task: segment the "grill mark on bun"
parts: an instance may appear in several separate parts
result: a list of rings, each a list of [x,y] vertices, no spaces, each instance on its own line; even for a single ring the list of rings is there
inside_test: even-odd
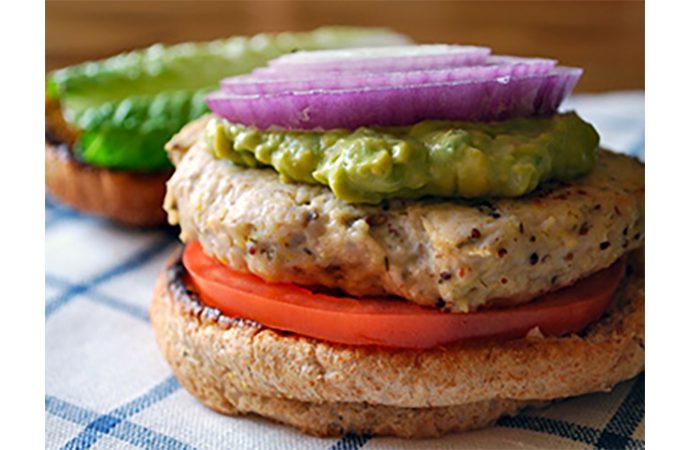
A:
[[[182,261],[183,247],[173,255],[166,270],[167,284],[172,298],[181,305],[185,313],[195,318],[204,324],[215,324],[226,330],[234,326],[251,327],[258,330],[266,327],[254,321],[238,317],[230,317],[223,314],[219,309],[206,305],[201,299],[198,294],[190,285],[187,281],[188,273]],[[273,330],[279,332],[279,330]]]

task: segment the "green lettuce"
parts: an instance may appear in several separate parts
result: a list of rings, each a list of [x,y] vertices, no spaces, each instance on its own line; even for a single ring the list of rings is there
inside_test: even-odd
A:
[[[142,96],[131,96],[119,101],[109,102],[89,108],[78,114],[75,119],[76,125],[83,131],[73,151],[80,159],[93,165],[115,169],[134,171],[155,172],[171,167],[162,146],[186,123],[204,114],[207,110],[204,100],[210,89],[193,91],[166,91],[158,94]]]

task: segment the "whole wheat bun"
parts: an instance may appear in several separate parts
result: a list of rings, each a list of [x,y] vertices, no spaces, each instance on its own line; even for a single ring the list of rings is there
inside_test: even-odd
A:
[[[172,173],[172,169],[150,174],[108,169],[89,165],[74,158],[71,148],[76,138],[76,131],[68,126],[65,122],[58,104],[46,98],[45,186],[48,192],[56,199],[82,212],[104,217],[128,226],[145,227],[161,225],[167,223],[167,216],[162,207],[166,189],[165,183]]]
[[[204,306],[185,281],[185,271],[176,252],[159,276],[150,313],[159,346],[180,383],[208,407],[225,414],[236,415],[254,413],[319,436],[335,436],[351,432],[416,438],[429,437],[487,426],[503,415],[515,413],[524,407],[591,392],[610,390],[615,384],[635,376],[644,369],[644,273],[641,249],[629,269],[629,273],[603,318],[580,333],[556,338],[544,338],[538,333],[522,339],[505,342],[485,342],[418,351],[338,345],[267,328],[253,322],[225,317],[216,309]]]

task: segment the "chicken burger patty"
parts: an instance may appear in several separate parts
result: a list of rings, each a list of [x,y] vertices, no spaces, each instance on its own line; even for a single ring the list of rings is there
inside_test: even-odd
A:
[[[171,223],[181,225],[183,240],[199,239],[205,251],[233,269],[251,272],[266,280],[336,288],[355,296],[395,295],[422,305],[434,306],[456,312],[468,311],[492,304],[513,304],[530,300],[541,293],[563,287],[612,264],[625,253],[641,246],[644,239],[644,166],[636,159],[602,150],[597,165],[590,174],[572,182],[546,185],[524,198],[476,201],[440,200],[392,201],[375,206],[344,203],[326,187],[282,182],[273,169],[251,169],[213,158],[202,136],[199,121],[182,130],[167,147],[177,168],[169,182],[165,206]]]

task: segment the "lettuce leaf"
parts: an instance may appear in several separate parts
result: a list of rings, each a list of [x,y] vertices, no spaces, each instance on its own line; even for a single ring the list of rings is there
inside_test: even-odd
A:
[[[81,159],[93,165],[123,170],[153,172],[169,168],[170,164],[163,149],[165,144],[183,125],[208,111],[203,99],[213,87],[195,91],[169,91],[153,95],[131,96],[121,101],[111,102],[88,108],[76,116],[76,125],[83,130],[74,148],[75,154]]]

